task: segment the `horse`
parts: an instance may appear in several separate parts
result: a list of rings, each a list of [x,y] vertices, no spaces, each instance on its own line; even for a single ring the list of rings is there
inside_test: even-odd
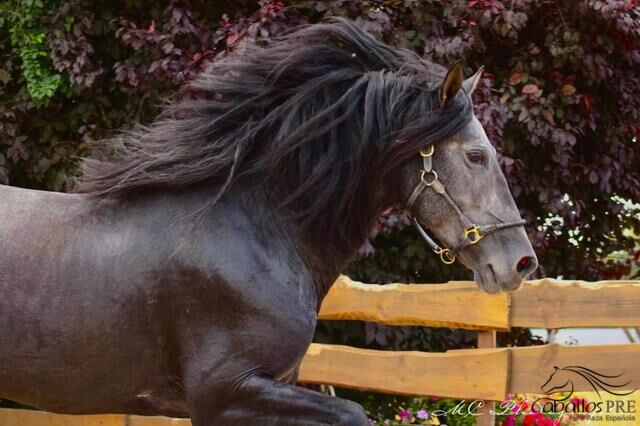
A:
[[[255,46],[215,62],[149,125],[140,125],[105,142],[104,149],[83,160],[82,173],[70,194],[0,186],[0,397],[59,413],[126,413],[146,415],[190,416],[194,425],[368,425],[364,410],[356,403],[295,386],[300,363],[311,342],[320,304],[340,272],[364,243],[379,213],[389,206],[407,206],[431,247],[447,262],[457,259],[472,270],[479,288],[491,294],[516,289],[538,264],[490,141],[474,113],[471,98],[482,71],[465,80],[461,62],[446,69],[403,49],[389,47],[343,19],[304,26],[265,46]]]

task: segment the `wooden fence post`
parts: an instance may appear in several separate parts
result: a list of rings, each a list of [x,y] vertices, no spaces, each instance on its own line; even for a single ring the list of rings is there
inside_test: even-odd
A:
[[[478,410],[477,422],[477,426],[495,426],[495,416],[491,413],[495,411],[495,401],[484,401],[484,405]],[[479,349],[486,348],[495,348],[497,345],[496,334],[496,330],[490,330],[486,331],[479,331],[477,338],[477,346]]]

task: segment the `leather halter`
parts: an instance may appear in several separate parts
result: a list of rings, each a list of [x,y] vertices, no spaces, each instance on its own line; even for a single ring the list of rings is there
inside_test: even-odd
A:
[[[448,264],[454,263],[456,258],[456,254],[469,246],[477,243],[486,236],[492,233],[502,229],[525,225],[526,221],[522,219],[511,222],[502,222],[493,224],[478,226],[473,223],[462,211],[449,195],[446,190],[433,167],[432,160],[434,152],[434,146],[431,144],[427,150],[420,149],[420,155],[423,160],[423,169],[420,173],[420,181],[411,195],[407,203],[407,209],[411,211],[420,194],[427,188],[431,188],[437,193],[444,197],[445,201],[450,205],[458,216],[464,229],[464,233],[463,238],[459,244],[452,249],[442,247],[430,237],[414,216],[412,219],[414,224],[420,234],[432,250],[439,255],[443,263]]]

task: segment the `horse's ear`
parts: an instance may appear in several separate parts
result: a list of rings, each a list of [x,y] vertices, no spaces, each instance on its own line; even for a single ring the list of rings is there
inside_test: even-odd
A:
[[[478,83],[479,83],[483,73],[484,67],[485,66],[481,66],[475,74],[465,80],[462,85],[463,90],[467,93],[470,97],[477,87]]]
[[[439,98],[441,108],[442,107],[446,106],[455,96],[461,87],[464,80],[462,60],[459,60],[449,69],[445,77],[442,85],[440,89]]]

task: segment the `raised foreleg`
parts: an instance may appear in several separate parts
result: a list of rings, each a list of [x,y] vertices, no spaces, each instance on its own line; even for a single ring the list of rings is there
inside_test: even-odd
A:
[[[229,389],[222,406],[220,398],[209,399],[206,392],[201,393],[190,401],[190,414],[194,426],[215,426],[219,425],[230,426],[239,425],[246,426],[289,425],[293,426],[322,425],[367,426],[369,422],[362,407],[354,402],[339,398],[329,396],[310,390],[279,382],[265,375],[254,375],[245,380],[233,389]]]

